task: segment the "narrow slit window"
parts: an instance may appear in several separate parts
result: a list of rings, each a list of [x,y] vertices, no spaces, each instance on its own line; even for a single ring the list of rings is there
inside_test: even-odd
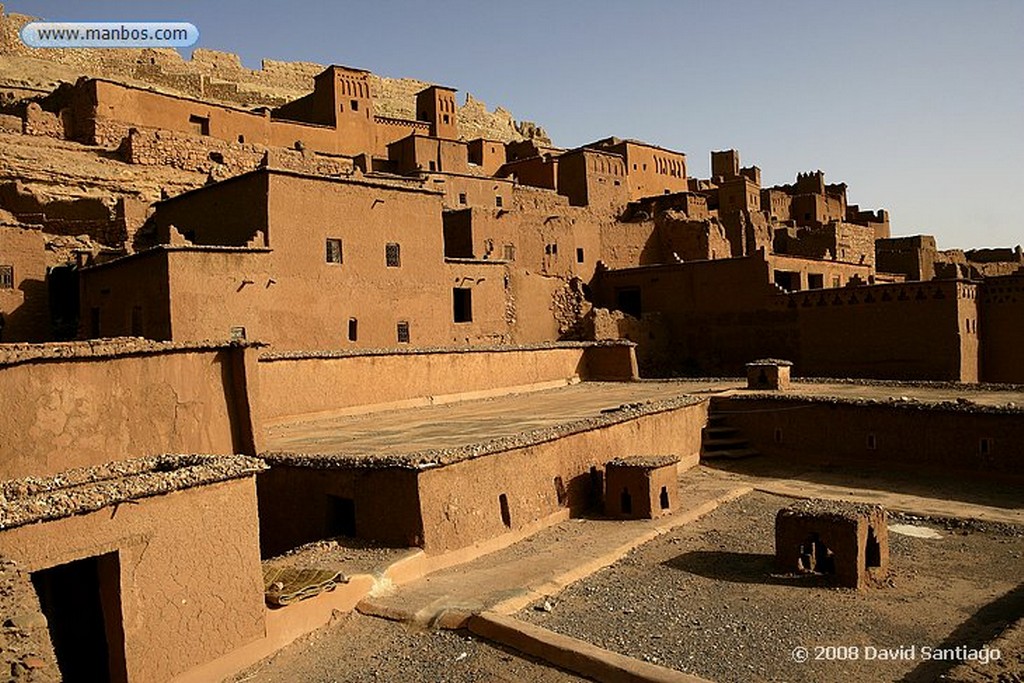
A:
[[[328,238],[326,241],[326,262],[329,263],[341,264],[343,260],[342,240],[335,238]]]
[[[401,263],[401,257],[400,244],[396,243],[388,243],[386,246],[386,263],[387,267],[400,267]]]

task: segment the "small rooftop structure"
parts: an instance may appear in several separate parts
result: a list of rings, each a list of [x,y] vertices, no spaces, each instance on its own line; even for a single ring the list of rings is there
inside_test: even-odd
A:
[[[790,388],[790,370],[793,362],[779,359],[761,359],[746,364],[747,374],[747,388],[754,390],[784,390]]]

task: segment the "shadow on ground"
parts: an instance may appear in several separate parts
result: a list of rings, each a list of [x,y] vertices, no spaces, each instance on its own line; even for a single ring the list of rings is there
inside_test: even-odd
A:
[[[702,461],[703,466],[740,475],[776,479],[791,479],[832,486],[873,489],[901,494],[956,501],[1013,510],[1021,507],[1022,500],[1019,482],[1009,481],[1004,478],[991,478],[978,475],[964,476],[931,474],[915,470],[899,470],[887,463],[885,468],[843,463],[820,464],[782,461],[776,458],[757,457],[743,460],[724,460]]]
[[[749,584],[782,585],[794,587],[833,587],[834,583],[831,577],[818,574],[783,574],[779,572],[773,555],[710,550],[699,550],[685,553],[665,561],[662,565],[717,581]]]
[[[959,647],[978,649],[994,639],[1006,627],[1024,614],[1024,583],[979,609],[946,637],[942,643],[930,645],[935,648],[952,649]],[[956,661],[936,660],[929,659],[922,661],[902,679],[900,683],[928,683],[939,680],[941,676],[960,663]],[[1019,653],[1002,652],[1002,657],[1015,656]]]

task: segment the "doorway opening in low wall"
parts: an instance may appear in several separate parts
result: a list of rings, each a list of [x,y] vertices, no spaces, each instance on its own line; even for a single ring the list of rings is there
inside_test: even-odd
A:
[[[327,516],[327,535],[331,537],[335,536],[356,537],[356,530],[355,504],[353,499],[336,496],[328,495]]]
[[[620,509],[622,514],[632,514],[632,500],[628,489],[623,488],[620,498]]]
[[[811,573],[835,574],[835,561],[833,553],[820,538],[817,533],[812,533],[800,547],[799,558],[799,571]]]
[[[668,490],[666,486],[662,486],[660,493],[660,506],[662,510],[667,510],[670,506],[670,500]]]
[[[502,522],[506,528],[511,528],[511,518],[509,505],[507,495],[503,493],[499,495],[499,505]]]
[[[866,566],[868,568],[881,566],[881,548],[875,530],[874,526],[869,526],[865,552]]]
[[[104,682],[119,683],[127,680],[124,650],[124,636],[120,596],[120,570],[117,552],[83,559],[33,572],[31,578],[43,612],[47,619],[50,635],[61,676],[66,683],[85,682]]]
[[[556,493],[557,502],[559,506],[565,506],[567,503],[567,492],[563,480],[561,476],[556,476],[554,479],[554,485]]]

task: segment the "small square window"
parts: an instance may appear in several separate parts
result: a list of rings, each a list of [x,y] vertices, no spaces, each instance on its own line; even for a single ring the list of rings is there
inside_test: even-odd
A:
[[[348,322],[348,340],[352,342],[357,341],[358,329],[358,322],[356,318],[350,318]]]
[[[210,124],[209,117],[203,117],[195,115],[190,115],[189,120],[189,126],[193,133],[203,136],[210,136]]]
[[[396,243],[388,243],[386,246],[386,267],[400,267],[401,263],[400,249],[400,245]]]
[[[503,256],[505,261],[515,261],[515,246],[512,244],[505,244],[503,248]]]
[[[467,197],[466,193],[460,193],[459,196],[459,203],[463,205],[467,204]]]
[[[247,337],[246,334],[246,328],[242,326],[236,326],[230,328],[230,339],[233,341],[245,341]]]
[[[397,324],[397,341],[400,343],[410,343],[410,327],[408,321],[399,321]]]
[[[350,107],[352,111],[358,111],[359,107],[359,103],[358,100],[351,100],[350,103]]]
[[[582,263],[585,261],[584,248],[576,248],[576,259],[577,263]]]
[[[326,241],[326,262],[331,263],[341,264],[343,261],[342,240],[337,238],[328,238]]]
[[[502,196],[498,195],[495,198],[495,206],[501,208],[503,205],[503,200]]]
[[[448,124],[450,121],[449,115],[445,114],[443,116],[443,122],[444,124]]]
[[[14,276],[13,265],[0,265],[0,289],[14,289]]]
[[[436,162],[434,161],[429,161],[429,170],[432,171],[436,171]]]

